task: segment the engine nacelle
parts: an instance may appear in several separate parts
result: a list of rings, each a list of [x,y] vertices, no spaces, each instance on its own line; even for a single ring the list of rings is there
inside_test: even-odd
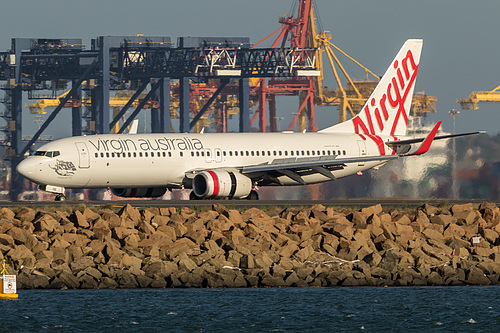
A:
[[[194,177],[192,185],[194,193],[197,197],[204,199],[209,198],[223,198],[227,197],[234,198],[243,198],[249,195],[252,189],[252,183],[251,179],[237,172],[233,172],[222,170],[207,170],[199,173]]]
[[[152,187],[150,188],[112,188],[111,190],[114,195],[122,197],[159,197],[165,194],[167,189],[164,187]]]

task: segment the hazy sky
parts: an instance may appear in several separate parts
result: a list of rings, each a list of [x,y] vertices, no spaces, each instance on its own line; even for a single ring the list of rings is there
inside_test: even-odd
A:
[[[316,0],[323,28],[332,32],[334,43],[377,74],[382,75],[404,41],[409,38],[424,38],[424,45],[417,82],[416,91],[423,91],[438,98],[437,104],[438,114],[430,116],[431,120],[444,120],[444,129],[452,131],[452,121],[448,111],[453,108],[460,109],[455,99],[467,96],[474,90],[491,90],[500,84],[500,38],[498,34],[498,17],[500,13],[500,0],[423,0],[415,1],[393,0]],[[11,37],[56,38],[82,38],[86,45],[90,46],[90,39],[103,35],[122,36],[140,34],[147,36],[170,36],[174,42],[180,36],[248,36],[255,43],[279,27],[278,18],[290,11],[293,0],[143,0],[139,1],[119,0],[15,0],[2,3],[3,12],[0,33],[0,50],[9,50]],[[481,104],[478,111],[463,111],[456,119],[457,132],[477,130],[487,130],[489,134],[499,133],[500,103],[492,104]],[[330,120],[317,124],[321,129],[337,121],[337,108],[316,108],[317,117]],[[289,96],[286,102],[278,104],[278,114],[288,119],[298,101]],[[70,122],[70,112],[65,112],[60,121]],[[330,87],[334,83],[324,82]]]

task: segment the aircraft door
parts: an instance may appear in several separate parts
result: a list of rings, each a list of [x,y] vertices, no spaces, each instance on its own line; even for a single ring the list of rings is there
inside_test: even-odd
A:
[[[359,151],[359,156],[362,157],[367,156],[366,145],[365,141],[359,140],[358,142],[357,140]],[[364,162],[360,162],[359,161],[358,166],[364,166],[365,163]]]
[[[79,168],[89,168],[90,166],[90,158],[88,150],[86,144],[83,142],[76,142],[75,144],[77,148],[79,156]]]

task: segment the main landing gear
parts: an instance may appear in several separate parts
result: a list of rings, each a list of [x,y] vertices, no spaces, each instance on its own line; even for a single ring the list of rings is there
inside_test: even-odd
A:
[[[259,200],[259,197],[257,191],[253,190],[250,193],[245,199],[250,200]]]

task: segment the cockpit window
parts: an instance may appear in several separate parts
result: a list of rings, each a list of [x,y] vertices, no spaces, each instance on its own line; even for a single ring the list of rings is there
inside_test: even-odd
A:
[[[32,155],[37,156],[43,156],[52,157],[56,157],[60,155],[60,152],[58,151],[37,151]]]

